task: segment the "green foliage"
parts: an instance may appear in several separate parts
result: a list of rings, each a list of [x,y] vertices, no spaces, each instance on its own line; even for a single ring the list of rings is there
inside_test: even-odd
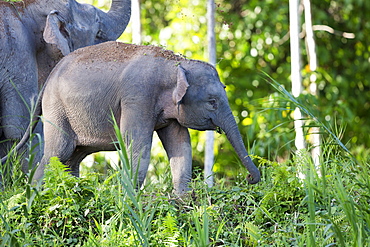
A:
[[[52,159],[46,171],[43,187],[29,185],[19,184],[0,192],[0,246],[7,246],[114,246],[279,246],[320,246],[341,245],[367,246],[370,239],[370,195],[369,162],[358,161],[329,143],[324,143],[325,148],[317,171],[308,153],[295,154],[291,161],[283,163],[272,162],[259,157],[260,163],[264,164],[263,180],[260,184],[252,186],[247,183],[245,169],[239,169],[238,175],[232,183],[224,178],[216,180],[216,186],[210,189],[205,185],[201,176],[197,174],[192,183],[192,192],[180,199],[166,192],[162,192],[161,187],[171,187],[170,184],[147,186],[140,190],[136,190],[134,175],[125,166],[126,161],[115,171],[110,171],[104,182],[99,182],[99,175],[94,172],[82,178],[73,177],[66,171],[66,167],[56,159]],[[129,158],[129,152],[121,156]]]
[[[339,32],[334,35],[324,31],[319,30],[315,32],[319,70],[315,72],[310,71],[306,51],[302,48],[304,95],[309,94],[310,76],[315,75],[319,93],[316,105],[319,111],[316,116],[333,124],[336,117],[340,125],[346,125],[344,140],[350,147],[360,145],[370,146],[369,135],[364,136],[360,134],[369,132],[368,126],[370,126],[368,116],[370,93],[368,76],[369,72],[369,52],[366,48],[369,34],[364,14],[370,5],[365,1],[320,1],[312,0],[313,25],[326,25],[338,31],[354,33],[356,38],[352,39],[342,37]],[[261,80],[258,71],[262,70],[281,83],[290,90],[290,83],[288,79],[290,75],[290,56],[288,36],[288,1],[245,1],[241,0],[232,2],[218,1],[218,23],[225,23],[217,29],[218,39],[218,56],[221,60],[218,65],[221,76],[227,85],[231,104],[241,124],[245,118],[254,114],[262,115],[250,106],[254,100],[271,97],[275,90]],[[270,121],[269,115],[277,115],[281,113],[277,108],[273,114],[262,113],[263,117]],[[259,137],[248,132],[250,139],[260,141]],[[246,110],[249,114],[240,115]],[[303,39],[301,45],[305,47]],[[285,148],[290,149],[289,144]],[[352,18],[355,14],[356,18]]]
[[[40,191],[38,187],[32,187],[28,185],[25,193],[16,194],[6,201],[9,209],[9,213],[10,222],[14,224],[23,223],[27,226],[25,230],[18,233],[24,235],[36,232],[43,236],[40,243],[58,246],[81,243],[89,232],[89,227],[96,217],[102,217],[100,210],[96,212],[96,207],[100,207],[104,212],[104,216],[112,214],[111,210],[105,206],[105,203],[100,200],[99,194],[94,194],[96,182],[95,176],[90,176],[81,180],[72,176],[66,172],[66,167],[60,163],[57,159],[52,159],[48,168],[45,173],[44,187],[48,188]],[[40,236],[30,238],[24,238],[24,243],[40,242]],[[10,208],[9,205],[17,205],[18,202],[18,206]]]

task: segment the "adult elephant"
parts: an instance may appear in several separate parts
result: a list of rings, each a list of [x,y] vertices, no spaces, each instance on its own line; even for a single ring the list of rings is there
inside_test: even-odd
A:
[[[16,2],[8,2],[0,0],[0,118],[0,153],[3,157],[16,141],[22,137],[30,122],[30,109],[38,95],[39,89],[43,84],[54,66],[64,56],[78,48],[117,39],[124,31],[129,21],[131,13],[131,0],[113,0],[110,10],[106,13],[88,4],[81,4],[73,0],[27,0]],[[22,170],[26,172],[29,166],[23,165]],[[40,125],[35,132],[42,133]],[[40,151],[36,161],[41,158]]]

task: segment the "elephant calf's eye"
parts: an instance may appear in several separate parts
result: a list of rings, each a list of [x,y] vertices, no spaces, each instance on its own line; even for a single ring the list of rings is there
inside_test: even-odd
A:
[[[99,30],[96,35],[96,38],[99,39],[103,39],[104,37],[104,33],[100,30]]]
[[[215,99],[210,99],[208,102],[210,106],[214,109],[217,109],[217,103]]]

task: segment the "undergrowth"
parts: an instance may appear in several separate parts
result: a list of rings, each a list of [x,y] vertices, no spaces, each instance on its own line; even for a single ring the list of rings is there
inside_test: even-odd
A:
[[[370,177],[370,164],[365,161],[356,161],[345,155],[339,156],[335,155],[322,161],[320,169],[316,170],[308,153],[297,154],[293,160],[282,163],[261,160],[265,163],[262,171],[266,179],[256,186],[247,185],[245,169],[241,170],[232,187],[221,178],[213,188],[208,188],[199,175],[192,182],[192,192],[183,198],[178,198],[170,193],[146,186],[141,190],[137,191],[128,167],[123,162],[118,170],[110,170],[109,174],[103,182],[99,181],[99,174],[92,173],[80,178],[73,177],[65,171],[66,167],[55,158],[51,160],[45,174],[43,187],[33,187],[26,181],[14,184],[12,189],[5,188],[0,197],[1,246],[180,246],[368,246],[370,238]],[[305,178],[300,180],[297,176],[297,166],[305,171]],[[26,177],[16,172],[12,176]],[[333,151],[330,147],[323,155]]]

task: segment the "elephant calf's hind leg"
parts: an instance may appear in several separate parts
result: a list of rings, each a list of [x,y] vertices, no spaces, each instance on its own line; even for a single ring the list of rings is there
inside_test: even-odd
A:
[[[45,123],[44,131],[45,137],[45,144],[44,155],[38,167],[35,172],[33,180],[37,181],[41,180],[44,175],[44,170],[46,166],[50,161],[50,158],[54,157],[58,157],[61,162],[65,164],[70,160],[74,161],[75,160],[74,156],[78,157],[81,155],[74,155],[76,147],[75,142],[73,136],[66,134],[69,133],[74,133],[65,131],[68,128],[63,128],[64,131],[54,126],[49,123]],[[68,164],[71,168],[73,174],[73,169],[70,164]]]
[[[82,161],[89,153],[78,147],[77,147],[70,158],[64,163],[69,167],[70,171],[71,174],[77,177],[79,177],[79,166]]]

